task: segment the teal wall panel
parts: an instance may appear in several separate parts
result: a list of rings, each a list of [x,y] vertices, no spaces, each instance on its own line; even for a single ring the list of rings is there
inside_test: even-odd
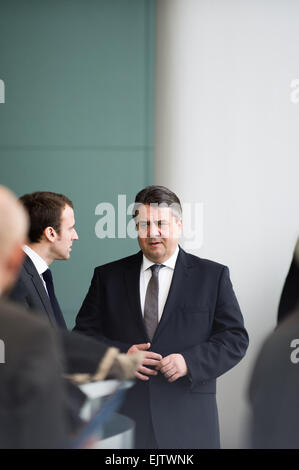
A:
[[[132,253],[137,250],[137,241],[129,238],[100,239],[95,236],[95,225],[100,216],[95,215],[95,207],[102,202],[112,203],[117,211],[118,195],[125,194],[129,205],[139,189],[152,182],[154,63],[155,2],[151,0],[99,0],[21,1],[7,0],[0,3],[0,77],[5,83],[5,104],[0,104],[0,183],[10,187],[18,195],[39,190],[47,190],[64,193],[74,201],[79,241],[74,243],[71,259],[66,262],[54,262],[52,266],[57,293],[69,326],[73,326],[75,316],[86,293],[95,266]]]

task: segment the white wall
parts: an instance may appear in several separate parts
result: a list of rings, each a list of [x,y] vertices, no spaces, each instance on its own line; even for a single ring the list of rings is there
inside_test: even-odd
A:
[[[158,0],[157,16],[156,112],[155,127],[155,182],[172,188],[184,201],[204,202],[204,242],[202,248],[193,253],[218,261],[230,267],[232,281],[240,303],[250,337],[250,345],[247,355],[239,365],[218,380],[218,401],[223,448],[235,448],[245,446],[244,434],[248,415],[246,392],[251,369],[262,341],[275,325],[278,303],[283,283],[288,270],[299,227],[299,207],[298,186],[299,164],[299,105],[290,101],[292,79],[299,78],[299,2],[288,0]]]

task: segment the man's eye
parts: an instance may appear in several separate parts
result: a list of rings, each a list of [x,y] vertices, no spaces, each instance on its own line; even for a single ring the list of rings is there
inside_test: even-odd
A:
[[[147,222],[139,222],[139,227],[142,228],[147,228],[147,224],[148,226]]]
[[[164,227],[168,225],[168,222],[166,221],[159,221],[158,224],[158,226],[162,227],[163,225]]]

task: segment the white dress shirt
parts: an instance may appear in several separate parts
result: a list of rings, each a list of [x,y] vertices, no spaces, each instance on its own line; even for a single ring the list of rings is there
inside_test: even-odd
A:
[[[35,267],[42,281],[44,286],[47,293],[48,295],[46,284],[42,275],[45,271],[49,268],[46,262],[33,250],[28,246],[26,244],[23,248],[24,252],[29,256]]]
[[[176,249],[170,258],[162,263],[164,267],[160,269],[159,274],[159,284],[158,307],[158,320],[160,321],[164,308],[168,295],[170,287],[179,250],[178,245]],[[143,261],[141,266],[140,277],[140,299],[141,303],[142,315],[144,315],[144,309],[145,299],[147,287],[151,277],[152,273],[150,267],[156,263],[151,261],[143,254]]]

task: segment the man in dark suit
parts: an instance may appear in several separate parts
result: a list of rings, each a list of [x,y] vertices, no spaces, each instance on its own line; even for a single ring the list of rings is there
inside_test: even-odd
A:
[[[20,268],[24,254],[22,248],[25,238],[28,223],[25,211],[10,191],[0,186],[0,337],[1,341],[0,374],[0,448],[60,448],[66,446],[70,430],[66,414],[64,385],[61,379],[61,354],[59,342],[54,336],[54,331],[40,319],[31,317],[17,305],[4,300],[4,295],[11,287],[15,280]]]
[[[96,268],[89,291],[77,316],[75,330],[100,339],[130,354],[137,350],[145,350],[145,358],[136,372],[137,382],[127,395],[122,411],[136,421],[136,448],[216,448],[220,446],[216,393],[216,378],[235,366],[245,354],[248,343],[248,336],[244,327],[242,315],[230,281],[228,268],[212,261],[202,259],[187,253],[177,245],[182,228],[181,205],[176,195],[165,187],[149,186],[136,195],[134,214],[141,252],[115,262]]]
[[[46,191],[23,195],[20,199],[29,216],[28,244],[24,246],[25,258],[15,285],[10,294],[10,299],[23,305],[30,313],[47,321],[54,328],[63,348],[64,358],[64,373],[71,374],[85,373],[93,375],[99,372],[103,360],[111,362],[107,370],[107,377],[122,379],[134,364],[135,359],[130,362],[124,360],[110,350],[106,344],[92,340],[81,334],[68,331],[54,290],[54,285],[49,266],[56,260],[69,260],[72,243],[79,239],[75,227],[75,221],[72,201],[64,195]]]
[[[49,266],[56,260],[69,260],[72,244],[79,238],[75,229],[75,222],[73,204],[65,195],[44,191],[25,195],[20,198],[30,217],[29,242],[24,248],[26,254],[19,278],[11,295],[12,299],[22,303],[32,310],[46,315],[51,325],[66,330],[66,325],[59,304],[55,295],[53,279]]]

